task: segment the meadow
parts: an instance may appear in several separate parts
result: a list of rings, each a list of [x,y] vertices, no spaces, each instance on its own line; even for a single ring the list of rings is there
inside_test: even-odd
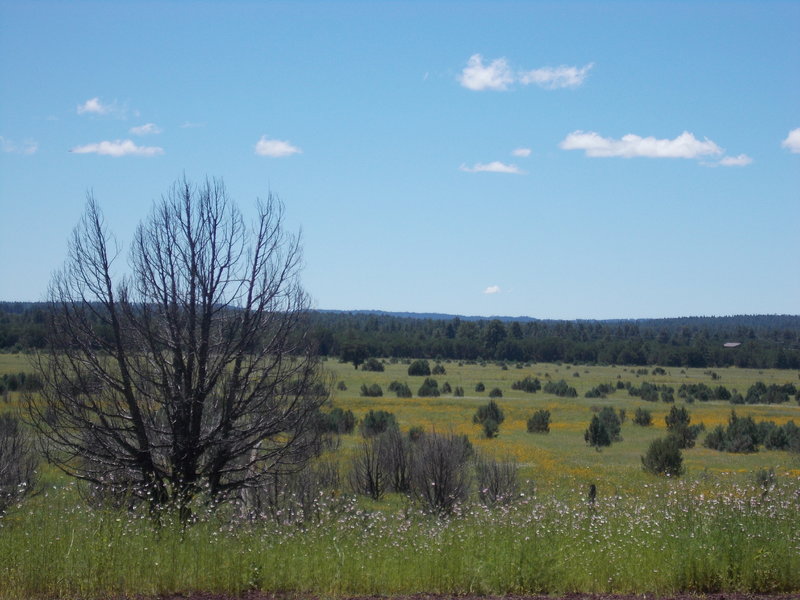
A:
[[[157,527],[145,511],[129,511],[84,503],[78,484],[44,466],[38,491],[0,518],[0,598],[98,598],[110,595],[161,594],[198,590],[236,594],[252,589],[331,596],[428,593],[464,594],[559,593],[800,592],[800,456],[782,450],[733,455],[704,448],[701,443],[683,451],[686,474],[672,479],[645,474],[640,459],[653,439],[663,436],[669,404],[647,402],[619,390],[605,398],[584,398],[585,392],[601,383],[645,381],[679,387],[681,383],[720,384],[743,393],[756,381],[779,384],[799,382],[796,370],[666,369],[663,375],[643,374],[637,367],[552,364],[514,365],[441,363],[447,372],[433,378],[464,389],[464,397],[417,398],[416,391],[424,378],[407,375],[408,364],[386,361],[383,372],[356,371],[351,364],[325,361],[334,383],[343,382],[346,390],[335,389],[331,404],[363,417],[370,409],[392,411],[404,433],[412,427],[466,434],[477,451],[502,459],[512,458],[519,464],[522,485],[515,501],[490,508],[470,500],[445,519],[427,513],[413,499],[395,494],[377,502],[352,494],[343,475],[339,490],[319,492],[313,518],[243,518],[230,507],[197,515],[197,522],[186,529],[167,519]],[[693,422],[709,427],[727,422],[731,409],[758,420],[800,423],[800,407],[794,400],[780,405],[736,405],[719,401],[686,403]],[[593,413],[606,404],[627,411],[621,441],[599,451],[587,446],[582,435]],[[495,439],[485,439],[471,417],[496,386],[504,395],[496,399],[506,416]],[[512,383],[528,375],[544,381],[564,379],[579,392],[576,399],[512,390]],[[361,440],[357,432],[342,436],[339,449],[327,457],[344,473]],[[552,412],[549,434],[528,434],[527,418],[541,407]],[[22,355],[0,355],[0,374],[30,370]],[[639,406],[653,412],[653,426],[641,428],[630,421]],[[398,399],[386,388],[394,380],[407,382],[415,396]],[[361,384],[382,386],[384,397],[361,397]],[[21,400],[13,391],[0,410],[13,410]],[[772,468],[776,479],[767,487],[756,476]],[[590,483],[597,486],[596,502],[586,500]],[[474,391],[480,381],[486,391]]]

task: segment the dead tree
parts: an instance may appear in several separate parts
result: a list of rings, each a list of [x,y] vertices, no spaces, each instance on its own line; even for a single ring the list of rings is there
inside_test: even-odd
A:
[[[138,226],[131,245],[126,275],[117,273],[120,250],[106,226],[97,202],[89,195],[86,211],[70,240],[65,267],[53,277],[49,290],[50,314],[49,348],[36,359],[44,385],[40,400],[30,397],[28,406],[32,421],[48,442],[47,457],[65,471],[96,486],[120,487],[155,506],[176,505],[183,511],[199,494],[216,502],[231,498],[246,488],[259,485],[268,474],[292,472],[301,468],[320,446],[314,416],[328,397],[329,382],[324,378],[306,324],[308,300],[297,279],[301,253],[298,239],[283,232],[283,205],[270,194],[265,202],[258,202],[255,218],[249,227],[219,181],[207,181],[197,187],[183,179],[155,204],[149,217]]]

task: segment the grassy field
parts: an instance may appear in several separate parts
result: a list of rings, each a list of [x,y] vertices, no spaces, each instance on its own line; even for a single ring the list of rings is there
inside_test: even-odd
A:
[[[526,367],[444,363],[447,373],[434,379],[464,388],[465,397],[397,398],[386,389],[392,380],[405,381],[415,393],[424,378],[407,376],[407,364],[385,364],[385,372],[364,372],[331,359],[325,363],[335,383],[342,381],[348,389],[335,391],[332,405],[351,410],[360,418],[371,408],[392,411],[404,431],[413,426],[468,434],[475,448],[498,457],[512,456],[520,463],[524,494],[513,504],[488,509],[472,502],[445,520],[424,513],[412,500],[394,495],[376,503],[353,495],[344,483],[338,492],[320,495],[314,521],[278,523],[272,520],[243,520],[225,512],[198,514],[199,522],[186,530],[176,525],[154,526],[146,514],[86,506],[75,483],[45,467],[40,491],[0,519],[0,598],[99,598],[118,595],[179,593],[199,590],[234,594],[254,589],[324,595],[440,593],[453,594],[563,593],[796,592],[800,590],[800,458],[784,451],[728,454],[702,448],[702,433],[697,447],[683,451],[688,472],[677,481],[644,474],[640,460],[651,440],[664,435],[667,404],[645,402],[620,390],[606,398],[587,399],[584,392],[601,383],[645,381],[679,387],[682,382],[723,386],[744,393],[753,382],[798,384],[797,371],[714,370],[668,369],[664,376],[642,375],[630,367],[537,364]],[[582,436],[595,409],[605,405],[626,409],[628,419],[622,427],[623,440],[599,452],[587,446]],[[497,401],[507,416],[497,439],[485,440],[471,417],[495,386],[504,393]],[[543,381],[564,379],[578,390],[577,399],[511,390],[512,383],[529,374]],[[783,405],[736,405],[737,414],[783,423],[791,419],[800,424],[800,407],[793,401]],[[724,401],[687,404],[693,423],[726,424],[732,406]],[[528,434],[526,418],[542,407],[553,415],[550,434]],[[23,355],[0,355],[0,374],[31,370]],[[344,471],[361,438],[356,434],[344,436],[336,457]],[[767,493],[755,481],[756,470],[774,468],[777,485]],[[653,411],[654,425],[645,429],[630,422],[637,406]],[[383,398],[360,397],[361,384],[381,384]],[[21,398],[12,391],[0,410],[15,410]],[[597,504],[586,502],[589,483],[597,484]],[[473,391],[479,381],[487,391]]]
[[[446,382],[464,389],[463,399],[447,395],[436,398],[418,398],[415,393],[425,378],[408,376],[406,364],[385,364],[385,372],[363,372],[331,359],[325,363],[337,382],[343,380],[348,390],[334,392],[333,405],[352,410],[359,419],[370,409],[381,409],[395,413],[402,430],[417,425],[441,431],[452,429],[468,435],[475,446],[499,457],[512,456],[519,462],[524,476],[535,481],[540,490],[551,492],[581,483],[593,482],[610,493],[617,491],[632,492],[653,478],[642,472],[640,458],[652,440],[665,434],[665,417],[672,405],[644,401],[621,389],[605,398],[584,398],[588,390],[602,383],[630,382],[637,386],[644,381],[674,386],[676,404],[683,405],[676,392],[682,383],[704,383],[712,387],[720,384],[744,394],[758,379],[766,384],[800,383],[796,371],[728,369],[667,369],[667,375],[636,375],[637,367],[537,364],[519,369],[512,364],[505,370],[496,364],[474,365],[445,362],[446,375],[434,376],[440,387]],[[762,450],[753,454],[729,454],[705,449],[700,442],[695,448],[683,451],[688,478],[695,478],[705,473],[723,473],[746,479],[755,470],[766,468],[800,480],[800,460],[786,452]],[[800,407],[794,402],[778,405],[732,405],[727,402],[713,401],[687,404],[693,424],[702,423],[708,428],[727,423],[732,408],[741,416],[751,416],[756,420],[773,420],[779,425],[791,419],[800,425]],[[625,409],[628,417],[622,428],[623,441],[597,452],[586,445],[583,435],[595,409],[606,405]],[[507,416],[496,439],[486,440],[471,419],[478,406],[489,401],[489,390],[499,387],[504,396],[496,400]],[[534,394],[512,390],[512,384],[526,375],[556,381],[563,379],[578,392],[578,398],[562,398],[540,391]],[[545,435],[527,433],[526,422],[532,413],[543,408],[551,412],[551,432]],[[414,398],[402,399],[387,390],[389,383],[395,380],[406,382],[415,394]],[[632,423],[631,418],[639,406],[653,412],[652,427],[641,427]],[[361,384],[379,383],[385,392],[382,398],[360,397]],[[485,392],[474,391],[477,382],[484,382]]]

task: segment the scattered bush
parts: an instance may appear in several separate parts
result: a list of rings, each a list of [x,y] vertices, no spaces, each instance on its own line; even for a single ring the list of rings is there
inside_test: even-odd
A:
[[[601,384],[586,392],[585,395],[586,398],[605,398],[608,394],[612,394],[616,391],[616,387],[611,384]]]
[[[485,385],[482,383],[484,382],[480,382],[476,384],[475,389],[476,392],[484,392],[485,390]]]
[[[377,435],[386,431],[389,429],[398,427],[395,416],[391,413],[383,410],[370,410],[361,422],[360,427],[361,434],[365,437],[369,437]]]
[[[693,448],[698,434],[705,428],[701,425],[690,425],[691,418],[685,407],[680,407],[672,406],[670,412],[665,416],[665,421],[669,435],[675,438],[680,449]]]
[[[411,363],[408,368],[408,376],[431,376],[431,370],[428,361],[419,359],[421,360],[416,360]]]
[[[530,433],[549,433],[551,416],[549,410],[542,409],[535,412],[527,421],[527,431]]]
[[[445,382],[443,385],[441,390],[442,394],[447,394],[452,393],[452,389],[449,383]]]
[[[412,397],[412,392],[408,385],[405,383],[397,381],[393,381],[388,385],[388,390],[395,393],[398,398],[408,398]]]
[[[557,382],[548,381],[544,386],[544,392],[552,394],[561,397],[570,397],[572,398],[577,397],[577,391],[575,388],[568,385],[565,380],[562,379]]]
[[[360,395],[363,397],[383,397],[383,391],[380,385],[376,384],[370,384],[368,387],[366,384],[362,384],[360,391]]]
[[[652,425],[652,417],[651,412],[647,410],[642,408],[637,408],[634,415],[633,419],[633,423],[642,426],[648,426]]]
[[[521,380],[512,383],[512,390],[520,390],[524,391],[528,393],[534,393],[542,388],[541,384],[538,378],[534,378],[527,376]]]
[[[620,417],[616,411],[610,406],[604,406],[597,415],[608,434],[612,442],[621,441],[621,428],[622,422]]]
[[[347,389],[347,387],[344,381],[340,380],[337,384],[337,390],[342,391],[346,391]]]
[[[320,412],[318,416],[318,430],[323,433],[350,434],[354,430],[355,424],[355,416],[351,410],[344,410],[338,407],[334,407],[330,413],[324,413]]]
[[[610,446],[612,442],[611,436],[602,422],[597,415],[594,415],[584,435],[584,438],[587,444],[598,450],[602,447]]]
[[[430,378],[426,378],[423,383],[420,387],[417,394],[420,397],[436,397],[440,396],[440,391],[438,387],[438,382],[434,379]]]
[[[498,434],[500,425],[504,420],[504,414],[495,401],[491,400],[488,404],[479,407],[473,418],[473,423],[483,426],[485,438],[495,438]]]
[[[361,366],[361,371],[381,372],[385,371],[383,363],[375,358],[368,358]]]
[[[436,363],[433,368],[431,372],[432,375],[444,375],[446,374],[446,370],[444,366],[440,363]]]
[[[496,387],[489,392],[489,397],[492,398],[499,398],[503,397],[503,394],[501,389]]]
[[[678,438],[672,435],[663,438],[659,438],[651,442],[645,455],[641,457],[643,468],[647,472],[658,475],[671,476],[679,476],[684,472],[683,463],[683,458],[679,443]]]

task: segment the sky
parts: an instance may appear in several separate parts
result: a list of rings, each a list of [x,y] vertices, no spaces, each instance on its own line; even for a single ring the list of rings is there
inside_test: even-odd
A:
[[[315,308],[588,319],[800,313],[800,2],[240,2],[0,2],[0,300],[44,300],[51,275],[62,265],[69,236],[92,193],[123,248],[139,222],[177,179],[221,178],[245,214],[252,214],[256,199],[275,193],[286,205],[285,227],[302,235],[304,264],[301,278]]]

